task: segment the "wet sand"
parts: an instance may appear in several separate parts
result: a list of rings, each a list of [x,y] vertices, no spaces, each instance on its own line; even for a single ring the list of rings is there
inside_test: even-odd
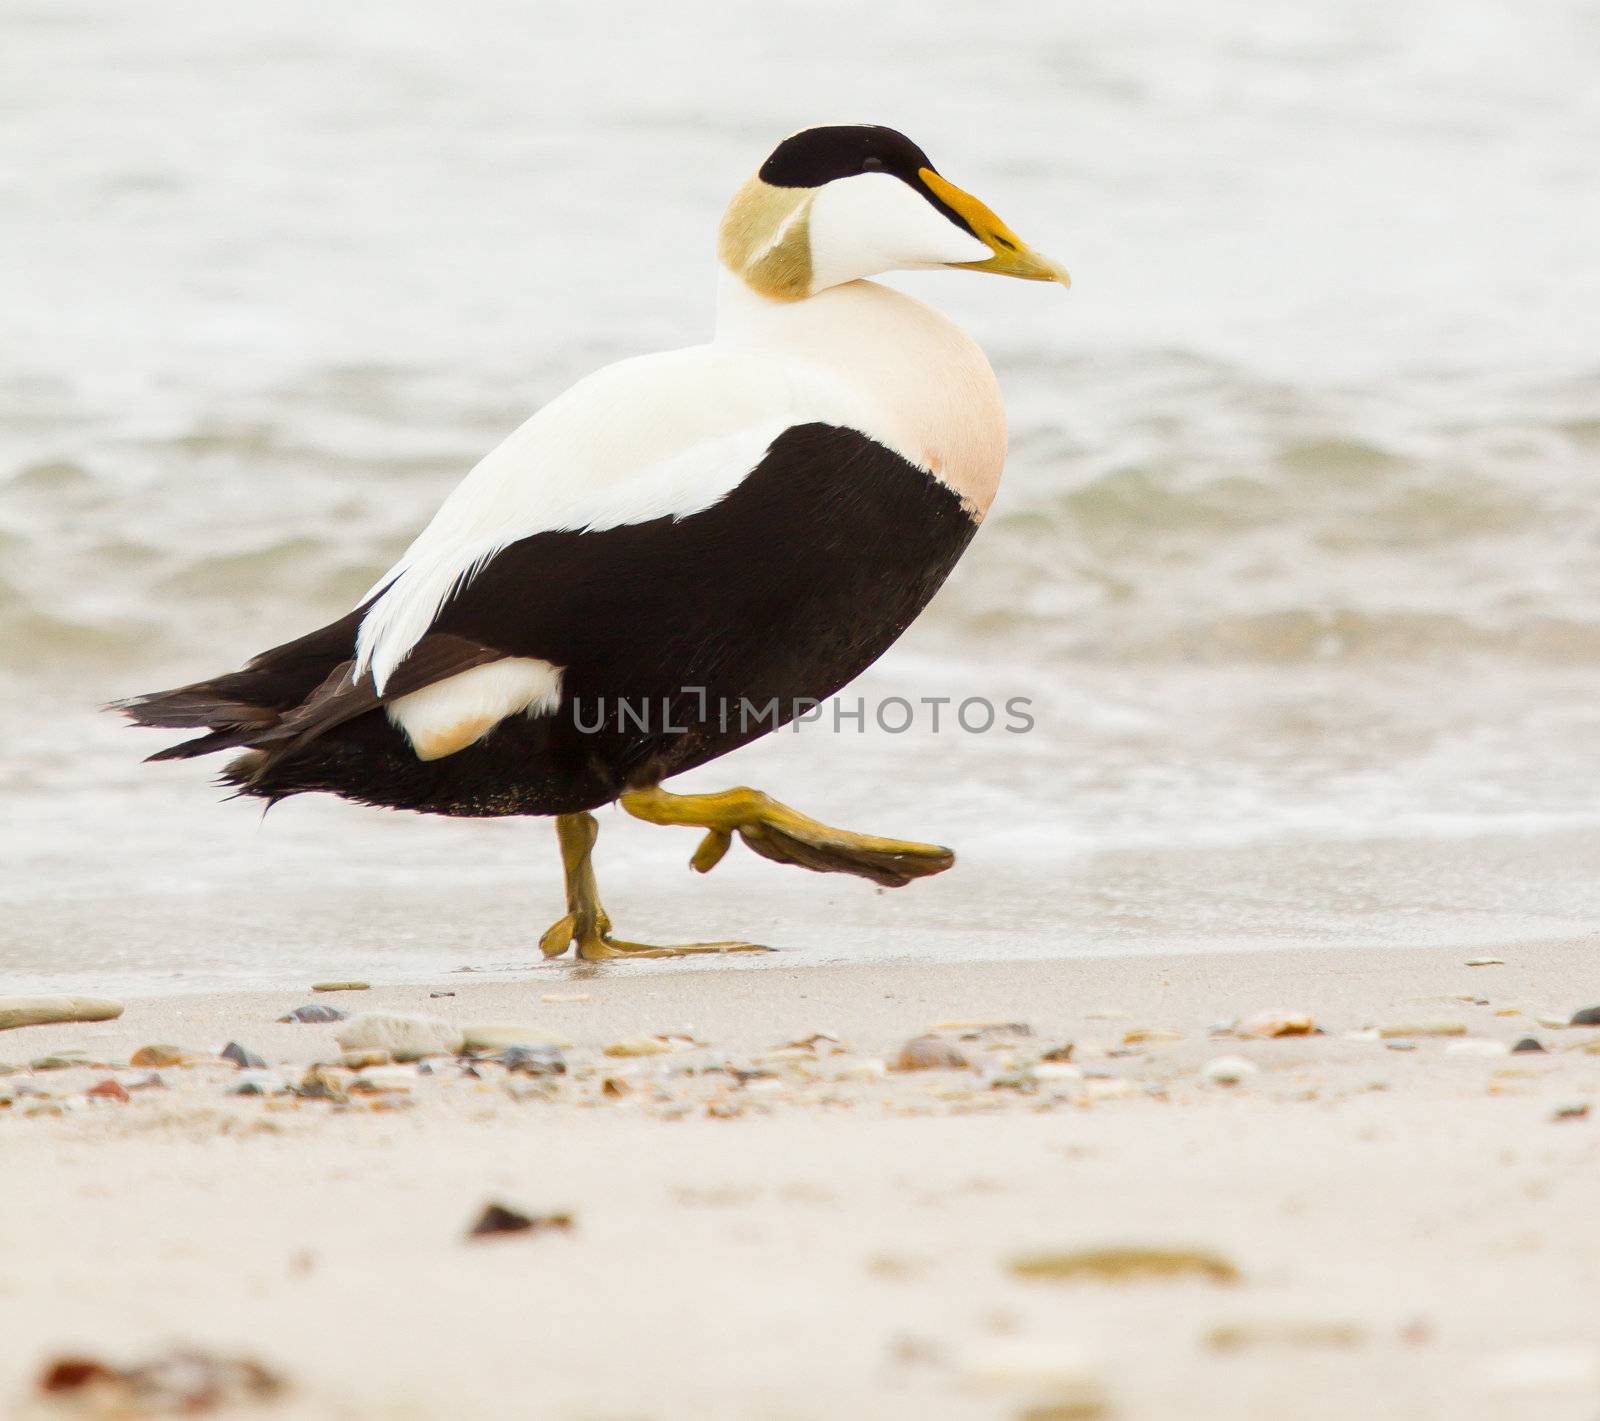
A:
[[[0,1114],[0,1406],[16,1416],[74,1414],[27,1398],[45,1360],[69,1351],[129,1364],[178,1342],[256,1357],[290,1382],[272,1417],[606,1420],[1001,1417],[1096,1414],[1122,1418],[1593,1418],[1600,1381],[1600,1216],[1593,1207],[1600,1124],[1600,1031],[1539,1025],[1600,1001],[1591,940],[1500,949],[1503,965],[1466,967],[1475,950],[1318,951],[1103,958],[1058,962],[538,974],[537,979],[461,974],[420,986],[344,994],[249,993],[134,1000],[117,1022],[0,1032],[0,1060],[15,1066],[74,1045],[121,1068],[137,1046],[166,1041],[202,1054],[239,1039],[293,1083],[311,1061],[336,1059],[335,1026],[273,1024],[298,1004],[434,1012],[457,1023],[523,1022],[530,1040],[565,1040],[563,1076],[510,1075],[499,1065],[403,1077],[408,1091],[330,1101],[226,1094],[238,1072],[212,1059],[160,1071],[164,1085],[93,1105],[80,1098],[108,1069],[14,1072],[0,1081],[16,1098]],[[1112,1245],[1213,1249],[1239,1271],[1233,1284],[1187,1275],[1118,1282],[1024,1280],[1007,1266],[1018,1253]],[[972,1069],[874,1073],[912,1036],[955,1021],[1027,1024],[1032,1032],[947,1030]],[[571,1230],[463,1238],[490,1199],[533,1213],[570,1211]],[[1265,1040],[1217,1036],[1217,1026],[1273,1006],[1310,1013],[1324,1034]],[[607,1044],[660,1033],[705,1043],[638,1058],[606,1057]],[[1400,1051],[1365,1027],[1459,1022],[1465,1037],[1416,1036]],[[1236,1087],[1206,1082],[1203,1067],[1226,1054],[1259,1067]],[[1489,1054],[1460,1040],[1512,1042],[1533,1035],[1546,1054]],[[1033,1064],[1069,1042],[1079,1075]],[[839,1038],[775,1056],[771,1051],[820,1031]]]

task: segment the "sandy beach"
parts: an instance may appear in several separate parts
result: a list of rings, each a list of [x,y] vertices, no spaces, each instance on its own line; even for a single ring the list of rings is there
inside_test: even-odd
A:
[[[178,1343],[256,1359],[288,1384],[263,1416],[469,1421],[1012,1417],[1593,1418],[1600,1363],[1600,1224],[1592,1204],[1600,1110],[1600,1031],[1549,1025],[1598,1000],[1589,941],[1501,949],[1479,967],[1461,949],[1197,954],[1018,963],[636,972],[559,967],[349,993],[255,993],[132,1000],[118,1021],[1,1033],[0,1118],[0,1391],[9,1417],[83,1414],[33,1393],[43,1365],[68,1353],[130,1366]],[[564,1075],[530,1075],[491,1061],[377,1068],[382,1091],[337,1100],[228,1094],[243,1075],[214,1052],[238,1040],[292,1087],[313,1062],[338,1062],[337,1024],[276,1024],[280,1014],[311,1003],[516,1026],[531,1046],[559,1042]],[[1019,1260],[1105,1247],[1204,1250],[1214,1270],[1104,1278],[1022,1276]],[[571,1227],[465,1238],[491,1200],[531,1216],[570,1213]],[[1311,1015],[1319,1034],[1248,1040],[1225,1030],[1269,1008]],[[908,1040],[933,1030],[968,1067],[887,1072]],[[158,1043],[193,1053],[143,1086],[131,1053]],[[1218,1056],[1252,1062],[1236,1085],[1207,1079]],[[100,1065],[14,1069],[77,1048]],[[108,1077],[136,1086],[125,1101],[82,1094]],[[1547,1050],[1503,1055],[1494,1048],[1532,1036]]]

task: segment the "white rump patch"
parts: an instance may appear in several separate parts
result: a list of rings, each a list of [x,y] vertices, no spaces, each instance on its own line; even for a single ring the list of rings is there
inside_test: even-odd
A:
[[[553,711],[559,706],[563,671],[548,662],[533,658],[507,658],[460,672],[388,703],[385,710],[391,722],[406,734],[419,760],[438,760],[477,742],[505,718],[520,713],[535,715]]]

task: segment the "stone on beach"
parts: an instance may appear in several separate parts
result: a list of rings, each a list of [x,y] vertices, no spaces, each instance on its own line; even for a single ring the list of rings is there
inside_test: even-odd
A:
[[[112,1020],[122,1016],[123,1004],[111,999],[73,996],[0,996],[0,1031],[27,1026]]]
[[[130,1098],[128,1089],[120,1082],[114,1078],[107,1078],[90,1087],[84,1094],[91,1099],[105,1099],[125,1104]]]
[[[1508,1048],[1504,1042],[1488,1038],[1468,1038],[1449,1042],[1446,1046],[1444,1054],[1448,1056],[1495,1056],[1508,1054]]]
[[[1367,1334],[1360,1325],[1350,1322],[1303,1320],[1276,1318],[1216,1325],[1208,1330],[1204,1338],[1205,1345],[1215,1351],[1235,1352],[1250,1348],[1313,1348],[1353,1349],[1367,1342]]]
[[[674,1039],[657,1036],[626,1038],[609,1044],[603,1048],[603,1055],[614,1058],[638,1057],[670,1053],[681,1049],[681,1043]]]
[[[468,1239],[513,1233],[552,1231],[570,1231],[573,1221],[569,1213],[557,1212],[540,1215],[531,1215],[497,1202],[489,1202],[468,1231]]]
[[[957,1374],[964,1388],[981,1393],[1016,1393],[1029,1404],[1026,1416],[1090,1418],[1106,1414],[1109,1396],[1099,1370],[1077,1348],[1057,1341],[1009,1338],[988,1340],[972,1345],[957,1363]]]
[[[71,1400],[78,1415],[105,1417],[140,1417],[200,1415],[273,1400],[287,1388],[282,1376],[255,1360],[180,1348],[133,1367],[119,1367],[89,1356],[64,1356],[47,1363],[37,1380],[38,1391],[56,1400]]]
[[[414,1071],[404,1066],[394,1065],[368,1068],[356,1074],[349,1086],[351,1092],[373,1094],[410,1092],[416,1085],[418,1078]]]
[[[1251,1060],[1238,1056],[1221,1056],[1208,1061],[1202,1069],[1202,1077],[1211,1084],[1226,1086],[1236,1086],[1258,1073],[1259,1067]]]
[[[308,1004],[296,1008],[276,1019],[279,1024],[325,1024],[346,1019],[348,1014],[335,1008],[321,1004]]]
[[[1511,1049],[1511,1054],[1545,1053],[1546,1049],[1538,1039],[1533,1037],[1523,1037]]]
[[[63,1070],[94,1064],[86,1052],[79,1048],[65,1048],[31,1060],[29,1064],[29,1069],[36,1072]]]
[[[1466,1024],[1458,1020],[1446,1019],[1429,1019],[1380,1025],[1377,1030],[1381,1039],[1403,1039],[1419,1037],[1436,1037],[1465,1036],[1467,1032]]]
[[[159,1068],[181,1066],[190,1059],[190,1053],[178,1046],[165,1043],[145,1045],[134,1051],[129,1059],[129,1064],[135,1067],[150,1068]]]
[[[352,1016],[335,1035],[335,1040],[344,1051],[367,1050],[385,1050],[398,1062],[414,1061],[430,1055],[455,1055],[463,1049],[463,1033],[459,1028],[442,1018],[426,1014],[385,1011],[371,1011]]]
[[[909,1040],[903,1045],[895,1060],[893,1069],[902,1072],[925,1070],[951,1070],[968,1069],[971,1063],[968,1058],[956,1045],[937,1035],[923,1035]]]
[[[1160,1027],[1135,1027],[1125,1031],[1122,1039],[1123,1045],[1153,1044],[1178,1042],[1184,1039],[1182,1033],[1173,1029]]]
[[[236,1095],[274,1095],[286,1093],[289,1088],[280,1076],[269,1070],[241,1070],[226,1093]]]
[[[219,1054],[223,1058],[244,1069],[267,1069],[268,1062],[250,1049],[235,1041],[230,1041]]]
[[[564,1075],[567,1071],[566,1061],[561,1051],[554,1046],[512,1046],[501,1052],[497,1058],[508,1072],[535,1076]]]
[[[1239,1021],[1234,1028],[1235,1034],[1239,1036],[1263,1039],[1291,1036],[1311,1035],[1316,1029],[1314,1019],[1308,1013],[1284,1009],[1275,1008],[1259,1011]]]
[[[1600,1006],[1592,1006],[1576,1010],[1570,1019],[1570,1026],[1600,1026]]]
[[[548,1031],[526,1023],[481,1023],[468,1025],[462,1029],[462,1051],[474,1054],[492,1054],[514,1047],[560,1048],[568,1045],[568,1041],[555,1039]]]
[[[1058,1251],[1036,1251],[1018,1255],[1009,1260],[1007,1268],[1015,1277],[1052,1281],[1129,1281],[1196,1276],[1220,1283],[1236,1283],[1241,1276],[1234,1262],[1213,1250],[1183,1246],[1118,1245]]]

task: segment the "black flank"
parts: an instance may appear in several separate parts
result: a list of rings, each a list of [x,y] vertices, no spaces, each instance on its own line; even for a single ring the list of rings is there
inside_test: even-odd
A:
[[[251,752],[229,765],[224,777],[248,794],[271,799],[320,790],[369,804],[462,816],[553,814],[597,807],[625,791],[710,761],[775,728],[771,719],[739,724],[740,698],[762,707],[775,697],[786,722],[801,701],[823,701],[866,669],[892,645],[939,588],[977,529],[952,490],[856,430],[811,423],[786,430],[747,478],[716,505],[680,520],[666,517],[598,532],[545,532],[507,546],[445,607],[416,654],[433,680],[482,659],[481,650],[545,659],[565,669],[562,706],[551,715],[510,717],[478,743],[435,762],[420,762],[366,689],[349,683],[347,670],[362,609],[319,632],[256,658],[244,672],[130,702],[121,707],[142,725],[206,727],[210,733],[162,755],[184,755],[243,745]],[[649,728],[617,727],[617,698],[653,708]],[[409,690],[426,681],[407,659],[395,681]],[[601,730],[585,733],[578,724],[593,725],[603,703],[610,711]],[[666,732],[662,702],[685,733]],[[733,708],[725,729],[717,709],[723,701]]]

